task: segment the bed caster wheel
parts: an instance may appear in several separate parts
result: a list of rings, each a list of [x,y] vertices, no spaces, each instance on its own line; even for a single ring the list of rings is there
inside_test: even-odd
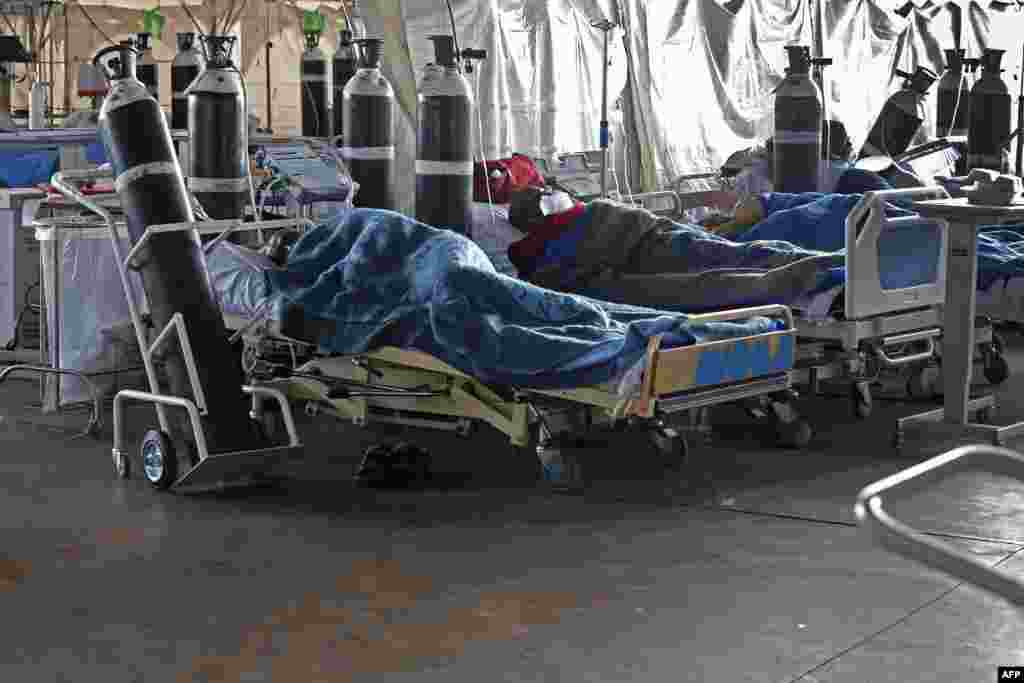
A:
[[[174,482],[177,472],[177,463],[173,444],[170,439],[164,432],[157,430],[149,430],[141,442],[141,458],[143,466],[143,472],[148,482],[155,488],[159,490],[167,489]]]
[[[999,385],[1003,383],[1008,379],[1010,372],[1007,361],[999,351],[995,349],[995,344],[993,348],[986,354],[984,362],[983,371],[985,377],[988,382],[993,385]]]
[[[906,392],[909,397],[916,400],[931,400],[936,397],[939,372],[936,366],[929,365],[914,371],[908,379],[906,385]]]
[[[114,462],[116,475],[120,479],[128,479],[131,473],[131,469],[129,460],[123,453],[119,452],[114,455]]]
[[[307,416],[313,418],[317,417],[320,411],[320,408],[319,404],[313,401],[307,401],[304,406],[304,411]]]
[[[873,404],[870,384],[867,382],[858,382],[853,385],[851,391],[851,396],[853,403],[854,415],[859,418],[864,419],[870,416],[873,408]]]
[[[675,471],[680,470],[686,466],[688,455],[688,445],[686,439],[680,434],[671,428],[660,428],[649,433],[650,440],[664,461],[666,468]]]
[[[779,445],[784,447],[801,449],[807,446],[811,441],[813,437],[813,429],[807,421],[802,419],[796,419],[795,421],[786,423],[785,422],[777,424],[777,435]]]

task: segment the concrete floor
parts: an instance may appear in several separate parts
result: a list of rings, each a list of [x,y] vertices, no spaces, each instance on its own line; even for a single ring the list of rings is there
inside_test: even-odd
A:
[[[139,478],[123,483],[112,475],[109,431],[101,440],[71,439],[84,414],[44,417],[28,405],[35,385],[16,381],[0,388],[0,620],[0,681],[42,682],[387,681],[650,681],[850,683],[995,680],[997,665],[1024,665],[1024,617],[1000,601],[878,549],[853,525],[852,499],[862,486],[949,446],[910,447],[899,460],[887,448],[894,418],[921,406],[880,402],[868,422],[854,420],[846,400],[819,401],[805,408],[819,434],[806,453],[765,446],[768,433],[727,408],[715,416],[720,427],[715,443],[694,452],[694,464],[712,480],[691,484],[626,443],[590,455],[596,480],[583,496],[554,495],[526,484],[533,469],[497,439],[422,438],[438,458],[445,486],[425,491],[366,491],[347,482],[363,446],[382,435],[328,423],[303,423],[308,458],[285,488],[194,497],[155,493]],[[1024,576],[1024,488],[981,475],[951,480],[937,491],[889,506],[897,515],[992,563]],[[1004,387],[1004,418],[1024,417],[1023,374]],[[151,408],[128,413],[136,436],[152,423]],[[1024,370],[1024,342],[1011,334],[1011,366]]]

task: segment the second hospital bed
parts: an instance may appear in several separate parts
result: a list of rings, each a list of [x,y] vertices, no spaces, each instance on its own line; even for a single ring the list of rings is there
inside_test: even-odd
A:
[[[936,391],[942,328],[942,307],[945,297],[947,226],[915,216],[887,217],[886,206],[891,202],[948,197],[940,186],[868,192],[857,202],[845,221],[845,270],[841,283],[791,303],[795,316],[798,340],[795,381],[817,394],[821,381],[835,380],[848,382],[854,411],[859,417],[866,417],[872,410],[871,384],[885,371],[897,371],[904,378],[908,394],[914,398],[931,398]],[[925,278],[912,286],[893,286],[900,276],[900,254],[893,239],[899,231],[911,231],[915,243],[931,263]],[[1006,379],[1006,364],[989,323],[981,319],[976,322],[979,357],[988,379],[996,384]],[[689,205],[688,197],[682,196],[683,203]]]

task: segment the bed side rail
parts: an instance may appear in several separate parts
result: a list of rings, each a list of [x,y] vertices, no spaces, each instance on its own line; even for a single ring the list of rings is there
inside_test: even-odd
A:
[[[1024,607],[1024,581],[996,567],[991,567],[936,540],[890,516],[884,508],[885,495],[898,492],[902,494],[921,490],[952,475],[968,471],[981,471],[1013,478],[1024,482],[1024,456],[1009,449],[988,445],[971,445],[955,449],[878,481],[864,488],[857,496],[854,512],[859,523],[877,543],[888,550],[991,592],[1019,607]]]
[[[886,203],[901,200],[922,200],[930,198],[949,198],[948,193],[940,186],[868,192],[849,213],[845,223],[847,252],[847,278],[845,290],[845,312],[848,319],[855,320],[898,311],[941,304],[945,299],[946,253],[948,246],[947,226],[941,222],[914,217],[887,218],[885,212]],[[940,232],[940,243],[935,282],[899,289],[883,289],[881,284],[878,249],[878,240],[885,230],[923,224],[938,225]]]
[[[745,320],[757,317],[770,317],[781,318],[786,321],[786,331],[795,329],[794,319],[791,309],[784,305],[775,304],[720,311],[691,315],[687,315],[688,322],[706,323],[713,322],[722,322],[740,320]]]

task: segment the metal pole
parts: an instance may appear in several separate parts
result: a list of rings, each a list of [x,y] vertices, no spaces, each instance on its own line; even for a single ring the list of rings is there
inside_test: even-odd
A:
[[[1022,59],[1020,69],[1018,73],[1018,78],[1020,82],[1019,87],[1016,133],[1017,137],[1016,144],[1016,157],[1015,172],[1018,177],[1024,176],[1024,45],[1022,45]]]
[[[607,176],[609,133],[608,110],[608,82],[609,60],[609,32],[615,25],[607,20],[591,24],[604,32],[603,41],[602,97],[600,128],[601,164],[601,198],[607,198]]]

